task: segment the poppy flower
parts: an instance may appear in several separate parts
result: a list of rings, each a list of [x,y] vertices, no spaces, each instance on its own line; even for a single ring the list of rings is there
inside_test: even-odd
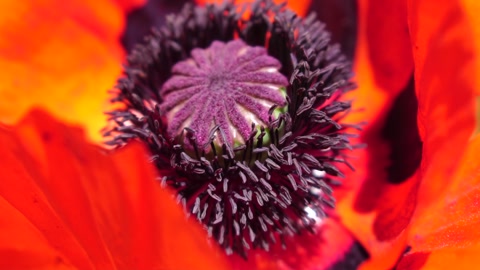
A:
[[[225,250],[234,249],[221,235],[232,237],[235,226],[212,229],[212,242],[207,241],[207,234],[198,222],[186,218],[181,208],[155,178],[158,172],[147,161],[153,150],[134,143],[113,153],[88,143],[78,129],[61,124],[41,111],[35,110],[17,124],[1,129],[2,182],[0,190],[2,199],[1,262],[2,268],[104,268],[227,269],[231,268],[290,269],[354,268],[367,259],[363,268],[386,269],[395,265],[399,269],[437,268],[453,266],[467,268],[476,261],[478,212],[473,207],[477,204],[478,138],[475,134],[475,98],[478,90],[476,51],[471,34],[478,30],[471,21],[475,3],[448,1],[435,4],[406,2],[359,1],[359,34],[354,65],[359,89],[341,95],[342,100],[353,100],[353,111],[340,124],[367,122],[357,143],[367,143],[368,147],[348,153],[355,172],[343,171],[346,175],[342,185],[335,188],[336,210],[330,212],[327,203],[315,204],[317,214],[328,213],[329,217],[314,226],[322,228],[318,234],[303,233],[312,226],[293,228],[303,234],[284,238],[285,249],[271,242],[269,252],[260,250],[267,238],[249,242],[248,260],[225,255]],[[118,42],[125,11],[140,3],[102,1],[75,3],[75,8],[54,3],[62,12],[53,11],[43,2],[16,4],[6,1],[4,10],[14,11],[7,14],[26,14],[20,17],[6,15],[0,25],[4,41],[0,46],[5,75],[3,90],[2,121],[14,122],[33,104],[39,104],[66,121],[79,123],[95,131],[107,122],[100,115],[107,97],[99,88],[109,89],[120,75],[123,53]],[[182,146],[185,160],[194,159],[196,143],[207,139],[197,126],[195,136],[188,135]],[[226,126],[223,137],[213,142],[208,151],[226,150],[228,141],[238,145],[247,142],[248,138],[229,136],[230,129]],[[197,55],[216,53],[226,47],[246,51],[253,49],[218,38],[217,50],[209,50],[207,46],[197,48]],[[169,115],[168,95],[186,83],[178,80],[163,89],[167,121],[175,121],[175,112]],[[257,79],[268,85],[285,83],[281,77],[260,74],[246,79]],[[269,113],[282,114],[282,86],[266,100],[281,108]],[[282,65],[265,55],[263,63],[281,71],[286,68],[279,52],[275,57]],[[318,2],[293,6],[300,15]],[[348,90],[348,72],[340,73],[344,79],[339,89]],[[182,188],[168,182],[172,178],[163,178],[166,184],[181,192]],[[270,121],[258,108],[258,120]],[[329,201],[328,189],[321,190],[325,200]],[[256,212],[269,227],[268,217]],[[125,84],[121,91],[140,86]],[[179,129],[164,130],[169,137]],[[140,135],[151,130],[146,128],[137,130]],[[38,25],[38,31],[31,31],[30,24]],[[275,144],[275,135],[265,142]],[[319,161],[319,154],[313,150],[313,158]],[[177,73],[184,75],[185,70],[177,67]],[[129,122],[116,118],[118,125]],[[163,157],[153,156],[158,170],[158,159]],[[117,138],[130,138],[131,132]],[[256,230],[264,229],[259,220]],[[126,72],[139,71],[131,66]],[[463,265],[455,261],[461,255]],[[308,203],[317,202],[313,196]],[[289,129],[276,127],[281,132]]]

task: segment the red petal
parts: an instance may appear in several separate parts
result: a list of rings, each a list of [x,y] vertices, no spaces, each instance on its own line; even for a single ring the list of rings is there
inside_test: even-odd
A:
[[[475,121],[475,101],[474,96],[477,73],[473,59],[475,48],[472,40],[473,32],[468,20],[458,1],[444,0],[435,2],[423,1],[410,1],[409,8],[409,22],[415,65],[415,77],[417,93],[419,104],[419,125],[420,133],[424,142],[422,169],[422,176],[424,180],[419,191],[420,204],[425,204],[436,198],[441,191],[446,187],[452,176],[458,163],[457,157],[461,156],[474,129]]]
[[[368,0],[366,4],[366,12],[362,14],[366,20],[366,36],[368,40],[368,50],[375,79],[378,85],[387,91],[393,92],[398,91],[404,87],[410,79],[413,69],[413,62],[409,39],[408,27],[406,18],[407,12],[406,1],[398,0],[382,1],[384,0]]]
[[[99,268],[146,269],[156,268],[175,269],[225,269],[225,259],[220,252],[207,243],[205,233],[197,223],[186,219],[182,210],[173,200],[168,192],[160,188],[155,178],[155,171],[146,161],[146,153],[138,145],[126,148],[113,155],[107,155],[104,150],[88,144],[78,130],[64,126],[42,112],[36,111],[11,131],[2,130],[0,134],[0,149],[1,163],[7,167],[0,172],[0,197],[19,212],[44,239],[44,244],[37,239],[32,249],[41,251],[39,261],[48,261],[52,253],[64,258],[74,266],[81,269]],[[9,231],[2,244],[6,252],[13,252],[17,248],[12,244],[22,231]]]
[[[379,209],[378,214],[373,225],[376,236],[381,241],[386,241],[391,240],[398,236],[409,225],[416,206],[417,200],[418,182],[416,177],[413,177],[401,185],[393,186],[395,185],[390,185],[383,190],[383,193],[380,197],[379,204],[384,205],[378,207]]]
[[[417,253],[413,253],[403,257],[395,269],[398,270],[415,270],[424,269],[423,267],[428,258],[430,254],[428,253],[424,253],[421,252]]]
[[[70,1],[52,0],[41,1],[31,0],[18,1],[6,0],[0,2],[0,79],[0,122],[14,123],[33,106],[40,106],[46,108],[55,115],[70,122],[84,124],[88,129],[90,137],[101,139],[99,131],[105,124],[106,116],[102,113],[109,108],[107,90],[112,88],[120,72],[123,53],[119,40],[124,24],[126,10],[143,1],[135,0],[74,0]]]
[[[0,196],[0,269],[41,269],[64,268],[72,268],[70,264],[61,254],[50,245],[40,231],[32,225],[28,219]]]

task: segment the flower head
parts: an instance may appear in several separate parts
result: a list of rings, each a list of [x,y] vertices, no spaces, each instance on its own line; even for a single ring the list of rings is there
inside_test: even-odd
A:
[[[245,257],[245,250],[258,247],[267,250],[277,241],[284,242],[284,237],[316,228],[317,218],[324,218],[334,205],[331,186],[342,174],[335,164],[346,163],[344,150],[351,149],[346,127],[338,123],[350,107],[350,103],[339,100],[342,94],[352,89],[350,64],[340,51],[338,45],[332,45],[328,33],[314,15],[302,19],[282,6],[269,1],[255,1],[249,9],[251,14],[245,15],[232,3],[202,7],[185,6],[180,14],[170,17],[165,27],[155,32],[144,45],[137,47],[130,57],[124,78],[119,81],[117,101],[124,103],[126,108],[110,113],[117,126],[106,134],[112,137],[111,144],[123,145],[132,138],[140,139],[148,145],[164,183],[177,190],[178,198],[228,253],[235,251]],[[315,176],[318,171],[326,172],[326,177]]]
[[[316,9],[333,31],[333,40],[355,40],[350,31],[335,31],[351,21],[358,30],[358,44],[350,43],[342,48],[356,48],[354,63],[359,90],[344,94],[349,87],[335,92],[306,111],[323,113],[328,106],[340,100],[354,99],[353,112],[343,118],[344,112],[333,114],[330,120],[310,125],[305,113],[293,120],[302,99],[293,102],[292,90],[309,82],[316,46],[310,34],[322,28],[312,27],[304,31],[306,19],[278,15],[286,10],[271,4],[273,12],[216,12],[215,6],[204,9],[186,8],[180,16],[170,16],[163,27],[131,56],[117,94],[124,107],[113,114],[117,127],[111,134],[116,145],[131,144],[113,152],[88,142],[77,128],[68,127],[39,110],[34,110],[18,123],[0,128],[0,269],[79,268],[88,269],[355,269],[363,262],[361,269],[469,269],[478,263],[479,186],[478,83],[479,58],[478,37],[478,5],[469,0],[406,1],[359,0],[355,6],[352,0],[299,1],[290,2],[299,10]],[[127,10],[142,0],[59,1],[61,0],[0,1],[0,32],[3,39],[0,43],[0,121],[12,123],[34,103],[65,121],[74,122],[94,133],[104,124],[101,104],[107,103],[105,90],[118,78],[123,60],[119,39],[122,29],[127,32],[123,40],[131,44],[127,34],[144,32],[135,21],[124,24]],[[261,146],[250,144],[256,155],[241,158],[247,144],[239,132],[230,143],[221,133],[235,133],[236,128],[220,130],[218,125],[206,129],[215,130],[210,146],[199,146],[198,131],[180,126],[178,132],[167,130],[176,110],[159,109],[166,100],[161,94],[163,84],[174,76],[174,64],[193,59],[191,52],[196,49],[208,51],[215,40],[227,44],[233,40],[244,42],[248,48],[265,48],[268,55],[280,63],[279,73],[287,79],[286,87],[271,88],[285,98],[286,104],[267,110],[269,118],[251,129],[256,144],[262,133]],[[223,195],[224,176],[230,172],[239,181],[228,180],[227,190],[251,189],[259,185],[266,196],[273,196],[260,179],[244,183],[240,173],[232,172],[239,164],[263,178],[274,190],[280,185],[273,176],[287,170],[297,175],[296,164],[288,166],[288,153],[294,154],[307,186],[321,181],[335,188],[336,206],[333,212],[326,203],[319,207],[329,217],[317,220],[316,225],[297,223],[300,234],[290,237],[276,231],[262,218],[268,231],[276,236],[277,244],[268,243],[269,252],[262,250],[263,242],[249,242],[248,260],[224,255],[235,236],[235,225],[226,226],[222,248],[218,249],[220,238],[212,233],[217,241],[208,241],[207,232],[200,227],[216,218],[216,201],[208,192],[201,199],[209,199],[215,206],[208,208],[202,222],[186,217],[171,195],[175,192],[191,213],[196,204],[186,200],[186,183],[171,175],[186,177],[206,160],[219,169],[220,185],[213,181],[215,196]],[[368,147],[356,150],[349,159],[357,171],[343,170],[348,181],[337,187],[331,185],[336,177],[326,173],[322,179],[314,178],[316,172],[298,161],[307,148],[303,134],[320,125],[356,123],[367,120],[360,138],[349,138],[349,144],[367,143]],[[160,12],[171,11],[181,1],[153,1],[129,14],[128,18],[146,14],[162,21]],[[274,161],[281,169],[272,168],[268,155],[281,150],[277,145],[289,130],[293,132],[284,141],[293,140],[298,145],[287,153],[286,164]],[[313,144],[313,157],[323,154],[333,162],[342,161],[346,149],[322,149]],[[299,221],[312,209],[294,200],[287,208],[300,209],[299,214],[288,218]],[[297,191],[287,190],[292,198],[305,190],[301,177],[297,177]],[[337,7],[344,7],[360,16],[342,16]],[[166,175],[164,184],[174,188],[163,188],[155,178]],[[301,50],[297,43],[302,37],[308,50]],[[148,147],[147,151],[131,140],[136,138]],[[288,116],[296,123],[296,128],[286,125]],[[309,229],[320,230],[318,234],[301,233]],[[297,91],[302,98],[313,91]],[[265,6],[255,4],[252,9],[265,10]],[[274,131],[269,127],[277,121],[281,123]],[[332,128],[331,136],[345,131]],[[311,202],[319,202],[321,197],[311,196]],[[252,223],[262,233],[262,224]],[[306,62],[297,74],[295,67]],[[156,166],[149,166],[147,154]],[[248,15],[257,14],[254,23]],[[200,181],[188,181],[189,187]]]

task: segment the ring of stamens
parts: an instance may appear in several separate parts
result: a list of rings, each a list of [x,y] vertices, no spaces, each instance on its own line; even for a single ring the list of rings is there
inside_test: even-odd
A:
[[[343,93],[352,89],[350,64],[335,45],[329,43],[330,38],[323,25],[312,15],[303,19],[269,0],[263,0],[251,4],[249,16],[245,16],[231,3],[201,7],[186,6],[180,14],[168,18],[165,27],[153,33],[145,45],[140,46],[130,55],[124,78],[119,80],[116,101],[126,105],[110,114],[116,126],[104,134],[111,137],[110,144],[122,146],[134,138],[145,142],[152,154],[152,160],[158,169],[162,183],[176,190],[178,201],[205,226],[209,233],[228,253],[235,252],[243,256],[252,248],[269,249],[270,245],[287,236],[307,230],[313,231],[317,221],[329,213],[334,204],[331,187],[343,175],[337,166],[347,163],[344,152],[350,148],[348,126],[338,123],[350,109],[350,103],[339,100]],[[241,141],[230,140],[227,134],[233,134],[233,130],[213,121],[201,130],[184,122],[175,124],[176,106],[172,100],[172,80],[181,69],[174,66],[194,57],[196,50],[208,48],[218,41],[227,43],[236,37],[250,47],[265,47],[267,53],[281,64],[279,71],[288,81],[285,90],[286,107],[273,118],[273,110],[268,111],[268,120],[261,116],[262,123],[258,129],[241,126]],[[317,177],[317,171],[325,171],[325,176]],[[212,89],[219,82],[212,78]],[[275,98],[271,104],[279,105],[280,101]],[[317,218],[311,216],[313,210]]]

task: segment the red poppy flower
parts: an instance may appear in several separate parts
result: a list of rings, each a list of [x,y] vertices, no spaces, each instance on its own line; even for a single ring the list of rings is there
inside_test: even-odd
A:
[[[365,259],[364,248],[371,258],[362,265],[368,269],[414,269],[469,268],[477,262],[479,213],[475,208],[478,202],[479,139],[475,132],[475,102],[480,84],[475,75],[479,68],[477,39],[480,35],[475,16],[480,7],[472,1],[442,1],[438,3],[417,3],[413,1],[358,1],[358,40],[355,56],[357,90],[346,95],[354,101],[354,110],[343,122],[368,122],[359,140],[368,144],[366,148],[353,152],[355,172],[347,173],[344,185],[335,190],[338,201],[336,214],[322,223],[320,235],[305,234],[287,239],[287,250],[274,246],[272,251],[252,251],[247,262],[235,256],[226,256],[208,236],[198,223],[187,218],[168,190],[162,189],[155,179],[155,169],[148,164],[147,152],[139,143],[128,146],[114,153],[90,144],[78,128],[68,127],[41,111],[35,109],[16,124],[0,128],[1,175],[0,192],[0,267],[10,269],[66,268],[177,269],[245,269],[313,269],[354,267]],[[139,1],[84,1],[64,3],[50,0],[45,2],[31,1],[5,1],[0,5],[5,14],[0,21],[0,65],[3,71],[0,105],[0,120],[6,123],[17,122],[33,105],[40,106],[64,121],[83,125],[91,139],[99,141],[97,131],[107,123],[102,111],[111,109],[105,89],[110,89],[119,75],[124,55],[119,40],[125,21],[126,12],[143,3]],[[300,15],[319,4],[306,2],[292,6]]]

